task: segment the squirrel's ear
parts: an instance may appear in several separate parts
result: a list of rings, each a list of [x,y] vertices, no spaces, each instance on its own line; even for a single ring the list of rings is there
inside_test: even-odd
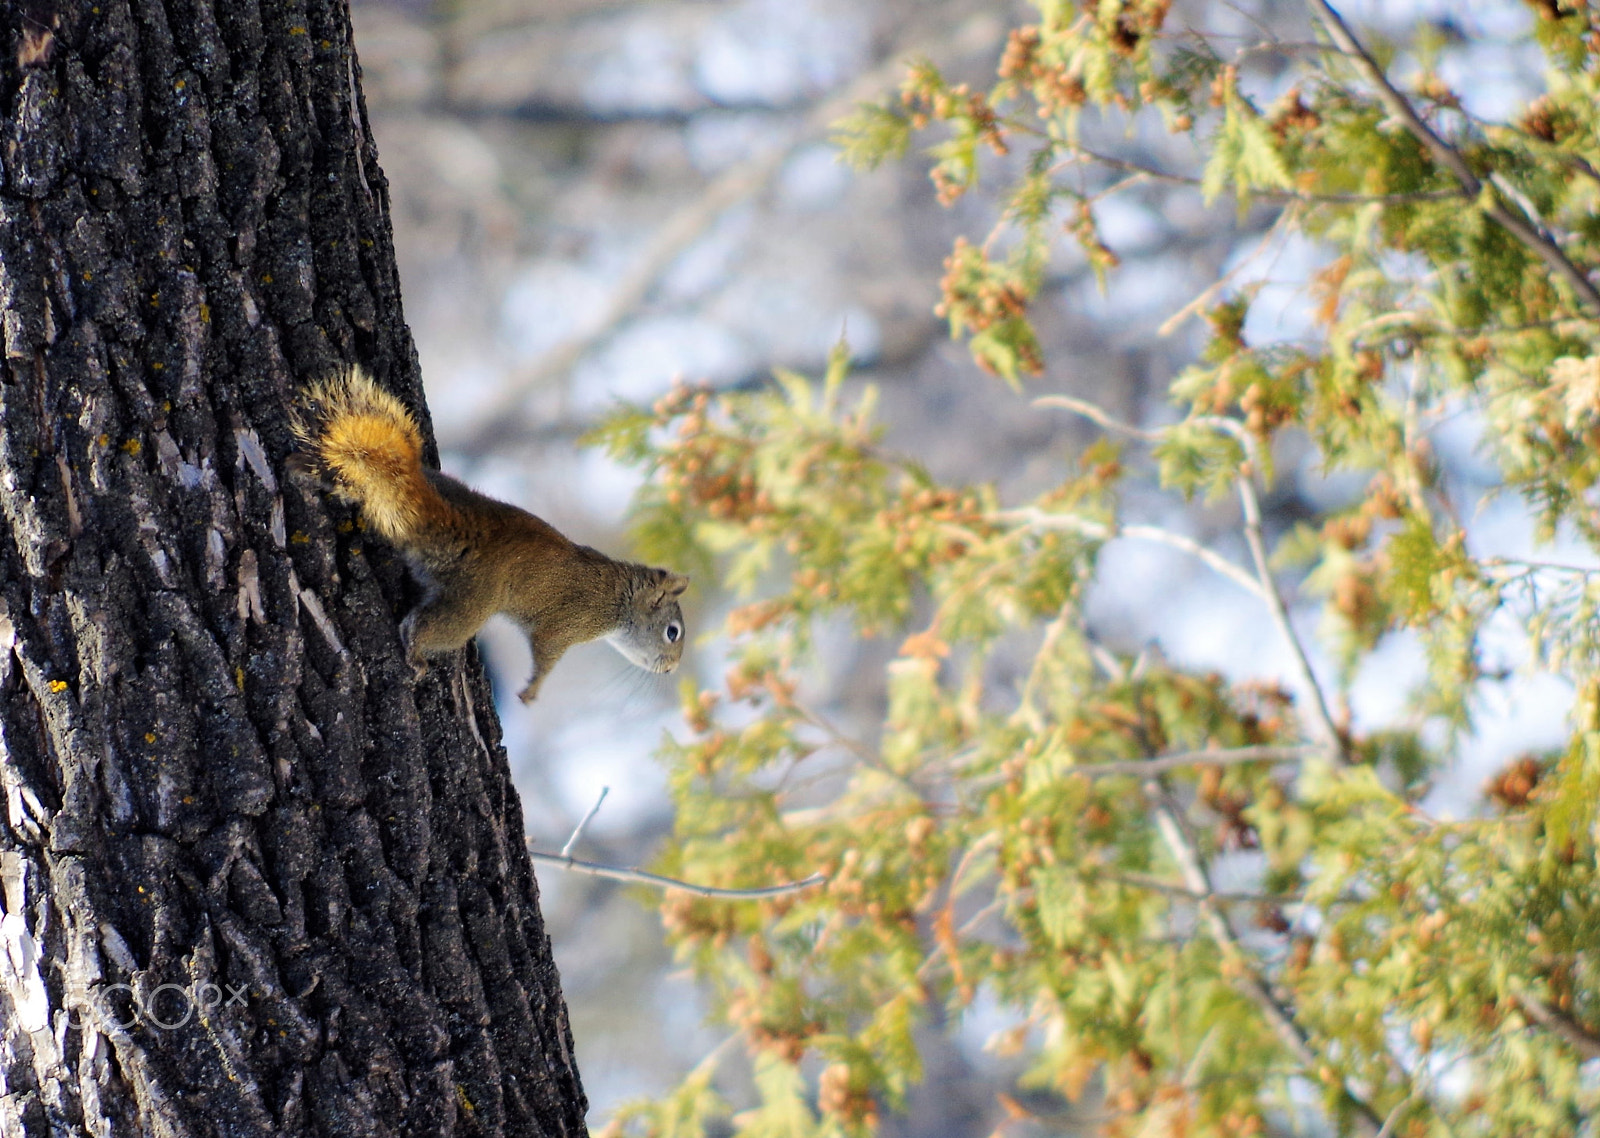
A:
[[[675,598],[681,596],[690,584],[690,578],[677,574],[669,574],[662,586],[664,598]]]

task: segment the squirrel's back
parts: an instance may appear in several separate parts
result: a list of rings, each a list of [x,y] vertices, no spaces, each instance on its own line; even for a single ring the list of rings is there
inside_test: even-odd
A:
[[[533,649],[534,673],[520,698],[532,701],[544,677],[571,645],[605,636],[630,661],[653,672],[671,672],[682,654],[684,627],[679,600],[689,579],[662,569],[616,561],[597,551],[574,544],[546,522],[517,507],[494,500],[422,465],[422,438],[415,419],[399,400],[381,389],[361,368],[353,366],[308,390],[305,410],[295,421],[295,435],[341,496],[358,502],[368,527],[400,548],[425,587],[427,596],[402,622],[401,632],[410,660],[421,669],[427,657],[460,649],[496,611],[507,613],[523,628]]]
[[[405,545],[423,529],[452,521],[456,511],[429,481],[422,465],[422,436],[413,416],[396,397],[380,388],[362,368],[353,364],[338,374],[313,386],[306,395],[312,410],[295,423],[295,433],[331,478],[342,495],[360,504],[366,523],[383,538]]]

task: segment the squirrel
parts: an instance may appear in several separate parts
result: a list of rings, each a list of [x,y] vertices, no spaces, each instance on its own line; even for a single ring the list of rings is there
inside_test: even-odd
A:
[[[592,548],[574,543],[536,515],[476,492],[458,480],[422,466],[422,435],[411,412],[355,364],[310,388],[292,429],[312,463],[329,477],[335,495],[358,504],[367,526],[399,549],[426,590],[423,599],[400,625],[409,661],[422,673],[428,657],[461,649],[493,613],[507,613],[527,635],[533,651],[533,674],[518,698],[530,704],[553,667],[570,646],[603,637],[633,664],[656,673],[672,672],[682,656],[685,627],[679,601],[690,579],[664,569],[617,561]]]

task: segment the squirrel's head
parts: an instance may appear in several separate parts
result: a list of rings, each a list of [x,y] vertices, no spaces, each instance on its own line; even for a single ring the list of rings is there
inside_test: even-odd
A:
[[[663,569],[638,567],[627,602],[628,610],[621,626],[608,637],[609,642],[632,663],[649,671],[663,673],[674,671],[681,657],[686,636],[686,628],[678,599],[689,585],[689,578]]]

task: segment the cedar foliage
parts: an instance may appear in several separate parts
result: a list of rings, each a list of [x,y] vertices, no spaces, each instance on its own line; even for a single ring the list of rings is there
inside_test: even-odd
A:
[[[1003,503],[990,485],[948,486],[882,444],[871,391],[848,384],[843,350],[820,382],[782,373],[771,390],[730,395],[682,387],[650,409],[619,413],[600,434],[612,451],[656,472],[638,510],[645,551],[668,563],[713,565],[744,599],[721,628],[733,663],[720,687],[683,692],[691,736],[666,744],[680,821],[660,868],[699,881],[755,885],[826,869],[825,889],[744,906],[668,896],[662,910],[672,940],[753,1058],[753,1087],[731,1089],[714,1053],[671,1095],[621,1111],[612,1128],[644,1135],[869,1135],[919,1079],[918,1027],[959,1022],[981,996],[1010,1019],[990,1045],[1023,1063],[1017,1086],[1001,1088],[1001,1134],[1030,1122],[1114,1134],[1574,1135],[1600,1107],[1600,916],[1595,821],[1600,803],[1599,579],[1583,568],[1478,555],[1428,435],[1451,416],[1479,420],[1496,493],[1521,496],[1542,538],[1600,539],[1592,489],[1600,473],[1600,313],[1585,273],[1600,261],[1600,17],[1579,6],[1532,4],[1531,34],[1546,57],[1545,89],[1504,122],[1478,119],[1434,67],[1443,29],[1421,25],[1389,43],[1312,0],[1308,24],[1282,42],[1195,33],[1162,0],[1036,1],[1038,20],[1015,30],[987,90],[953,84],[929,65],[911,66],[901,93],[839,126],[844,154],[869,166],[927,140],[941,199],[956,201],[982,178],[1009,179],[994,232],[951,251],[939,309],[982,367],[1016,386],[1048,367],[1029,315],[1063,235],[1107,278],[1119,263],[1095,224],[1104,202],[1157,182],[1209,202],[1224,197],[1319,250],[1310,335],[1258,343],[1245,333],[1258,292],[1222,281],[1203,309],[1210,331],[1195,361],[1170,381],[1173,420],[1154,430],[1109,428],[1062,483],[1031,502]],[[1237,499],[1245,555],[1222,570],[1256,594],[1265,621],[1302,596],[1322,599],[1325,644],[1341,665],[1317,687],[1265,677],[1246,684],[1108,650],[1087,629],[1082,610],[1101,546],[1131,523],[1127,490],[1142,483],[1181,500]],[[1490,782],[1481,809],[1462,820],[1429,816],[1423,796],[1448,770],[1497,674],[1483,639],[1489,623],[1521,629],[1531,666],[1565,678],[1574,692],[1568,745],[1522,758]],[[875,732],[848,739],[804,704],[822,619],[898,644]],[[1365,489],[1269,546],[1259,502],[1278,482],[1274,452],[1296,435]],[[1337,709],[1358,667],[1393,634],[1419,637],[1429,664],[1408,716],[1378,731],[1356,730]],[[1193,167],[1151,171],[1083,144],[1086,122],[1189,135]],[[1216,892],[1212,866],[1237,850],[1252,851],[1260,874],[1246,896]]]

